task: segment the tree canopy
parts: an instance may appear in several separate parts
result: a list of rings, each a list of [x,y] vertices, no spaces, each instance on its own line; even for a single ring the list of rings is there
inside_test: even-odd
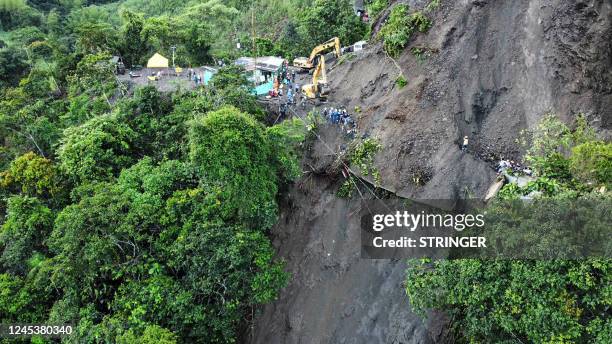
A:
[[[501,256],[489,259],[425,260],[410,260],[406,281],[406,290],[412,306],[422,313],[431,308],[446,311],[453,320],[453,332],[460,341],[471,342],[604,343],[612,340],[610,313],[609,307],[612,293],[611,262],[601,251],[592,258],[582,257],[579,252],[567,252],[574,260],[552,259],[511,259]],[[582,116],[577,116],[576,127],[573,131],[553,115],[547,115],[534,130],[524,135],[521,141],[527,145],[526,160],[532,162],[537,179],[523,188],[509,183],[501,190],[498,201],[487,207],[486,219],[492,223],[491,240],[498,234],[511,246],[513,233],[533,232],[537,237],[531,247],[525,247],[524,241],[509,251],[522,251],[537,250],[541,245],[548,250],[555,245],[561,246],[574,235],[586,230],[584,242],[589,240],[606,245],[609,217],[610,192],[605,190],[610,184],[610,167],[612,163],[609,144],[599,141]],[[542,195],[525,203],[518,198],[536,191]],[[577,229],[575,233],[561,232],[561,227],[575,225]]]
[[[0,151],[0,323],[74,323],[76,343],[233,343],[257,306],[274,300],[289,278],[282,261],[276,259],[267,231],[277,221],[277,191],[301,173],[297,160],[302,127],[284,125],[268,128],[262,123],[263,113],[241,68],[230,66],[219,69],[208,87],[190,91],[159,92],[154,86],[130,88],[117,80],[110,56],[121,55],[128,66],[142,64],[152,52],[167,53],[175,45],[178,66],[210,64],[227,55],[224,34],[240,20],[244,2],[198,1],[179,2],[126,0],[120,3],[109,1],[30,1],[8,11],[0,9],[3,28],[12,32],[0,35],[0,134],[3,139]]]

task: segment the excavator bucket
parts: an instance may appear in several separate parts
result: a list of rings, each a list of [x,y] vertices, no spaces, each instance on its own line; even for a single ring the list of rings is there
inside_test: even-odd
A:
[[[328,84],[321,84],[320,82],[319,87],[319,97],[324,98],[326,98],[328,95],[330,91],[330,88]]]

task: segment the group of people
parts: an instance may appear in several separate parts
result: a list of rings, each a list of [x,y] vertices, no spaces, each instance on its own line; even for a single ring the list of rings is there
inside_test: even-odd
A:
[[[291,75],[287,75],[287,77],[285,80],[285,84],[287,87],[287,100],[289,104],[294,104],[297,102],[297,98],[301,95],[300,89],[300,85],[296,82],[296,72],[292,70]]]
[[[294,87],[289,86],[287,92],[287,102],[290,104],[296,104],[299,98],[300,97],[304,97],[304,96],[300,91],[300,85],[296,83],[292,85]]]
[[[369,21],[369,15],[367,11],[363,9],[358,9],[357,12],[357,14],[361,19],[364,23],[368,23]]]
[[[351,116],[346,109],[334,108],[328,108],[324,108],[322,113],[329,123],[336,124],[340,124],[342,131],[346,133],[350,137],[354,137],[356,131],[356,127],[355,122]]]
[[[276,121],[284,120],[288,115],[289,107],[296,104],[301,94],[300,89],[300,85],[296,83],[296,71],[288,71],[288,66],[274,79],[274,86],[272,90],[270,90],[268,95],[270,98],[286,96],[286,101],[279,102],[279,116]],[[301,103],[304,107],[304,102]]]
[[[512,160],[506,160],[502,157],[498,164],[497,170],[498,174],[503,174],[509,171],[513,174],[523,174],[529,176],[531,176],[533,172],[529,167],[524,166],[519,163],[515,162]]]
[[[187,74],[189,79],[194,82],[196,86],[204,83],[204,79],[203,74],[198,73],[191,68],[190,67]]]
[[[280,74],[275,78],[273,88],[274,89],[270,90],[268,96],[272,98],[275,97],[282,97],[286,94],[288,104],[295,104],[300,96],[301,94],[300,89],[300,85],[296,83],[296,72],[292,71],[291,73],[287,72]]]

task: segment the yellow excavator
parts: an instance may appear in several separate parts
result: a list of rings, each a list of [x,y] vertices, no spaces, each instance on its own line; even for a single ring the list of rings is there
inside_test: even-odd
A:
[[[315,47],[308,58],[304,57],[299,57],[293,60],[293,66],[309,70],[315,67],[317,63],[318,56],[323,54],[327,49],[333,48],[335,52],[337,58],[341,56],[341,49],[339,37],[335,37]]]
[[[311,99],[319,98],[323,99],[327,98],[329,91],[329,86],[328,84],[325,66],[325,59],[322,54],[319,59],[318,63],[313,73],[312,84],[307,84],[302,87],[302,92],[306,98]]]

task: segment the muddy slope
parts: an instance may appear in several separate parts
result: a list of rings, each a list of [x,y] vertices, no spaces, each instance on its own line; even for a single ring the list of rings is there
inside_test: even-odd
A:
[[[396,64],[383,53],[379,43],[350,62],[335,66],[331,74],[333,100],[361,108],[359,127],[361,131],[380,140],[385,148],[378,161],[385,185],[403,197],[450,198],[481,195],[494,177],[487,166],[502,155],[518,160],[521,153],[515,142],[520,130],[533,127],[546,112],[553,112],[570,124],[577,113],[586,113],[590,122],[606,131],[612,128],[612,37],[611,24],[612,2],[605,0],[581,1],[506,1],[463,0],[459,1],[441,1],[441,6],[433,15],[434,23],[428,34],[418,34]],[[470,138],[470,154],[460,155],[458,143],[465,134]],[[429,53],[421,62],[409,52],[411,47],[419,47]],[[409,84],[401,90],[395,83],[399,66]],[[431,180],[424,186],[414,185],[413,180],[422,174]]]
[[[576,1],[544,0],[495,1],[491,0],[441,0],[442,6],[433,14],[434,24],[429,33],[418,35],[395,64],[375,45],[351,60],[334,66],[329,74],[332,84],[331,103],[360,108],[358,123],[360,134],[377,138],[384,145],[376,160],[385,187],[403,197],[439,199],[482,196],[495,177],[490,164],[501,155],[519,160],[521,152],[514,142],[520,130],[533,127],[546,112],[554,112],[569,124],[580,111],[606,136],[612,128],[612,91],[611,2],[607,0]],[[438,319],[425,323],[412,313],[403,292],[404,262],[359,260],[358,216],[359,201],[338,199],[334,194],[339,182],[333,176],[308,174],[285,195],[281,218],[272,233],[279,256],[286,260],[292,279],[277,301],[264,307],[256,318],[248,341],[253,343],[443,343],[444,321]],[[323,171],[331,158],[329,150],[318,142],[309,152],[305,168]],[[340,149],[339,135],[332,127],[321,131],[332,150]],[[421,63],[408,50],[415,45],[431,52]],[[457,144],[465,134],[470,138],[470,150],[463,155]],[[399,65],[409,84],[401,89],[395,85]],[[414,183],[417,176],[426,183]]]
[[[342,146],[337,127],[328,125],[320,130],[325,144],[316,140],[307,153],[305,169],[317,173],[307,173],[283,199],[281,220],[273,230],[274,244],[280,256],[286,260],[288,269],[292,274],[292,279],[278,301],[266,306],[256,320],[249,339],[253,343],[279,344],[292,343],[435,343],[443,333],[442,326],[429,326],[410,311],[410,307],[402,286],[405,272],[405,263],[402,259],[397,261],[360,259],[359,212],[362,205],[358,196],[351,200],[339,199],[336,195],[338,180],[326,173],[331,171],[336,152],[340,151]],[[362,192],[366,198],[375,197],[368,191],[369,185],[360,184]]]

